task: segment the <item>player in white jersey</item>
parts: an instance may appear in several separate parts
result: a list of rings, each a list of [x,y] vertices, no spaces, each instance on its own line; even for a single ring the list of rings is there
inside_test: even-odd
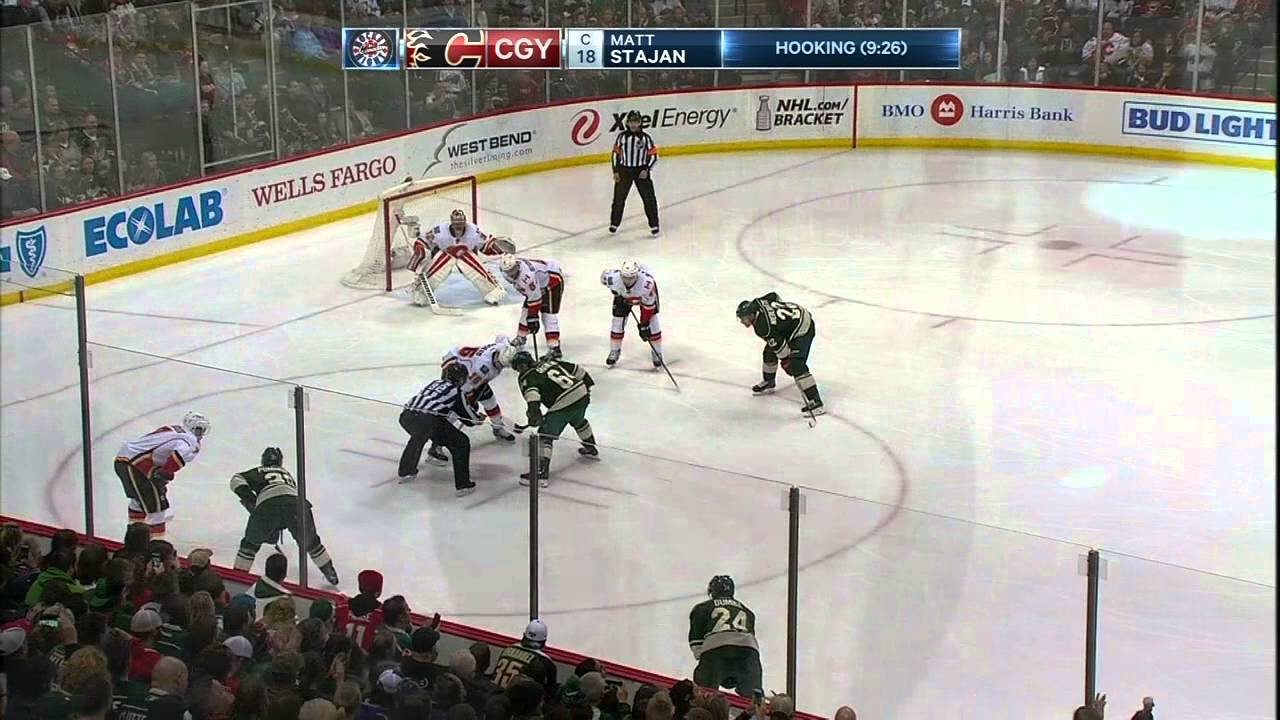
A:
[[[525,298],[518,328],[518,336],[512,343],[517,346],[522,345],[527,335],[536,335],[540,327],[544,329],[550,356],[557,358],[561,357],[558,315],[563,295],[564,281],[559,263],[555,261],[516,257],[510,254],[504,254],[499,261],[500,270],[520,294]]]
[[[657,283],[650,270],[634,261],[625,261],[619,269],[603,271],[600,282],[613,293],[611,340],[611,349],[606,359],[606,365],[612,367],[619,359],[627,321],[631,306],[639,305],[638,330],[641,340],[650,343],[653,367],[661,367],[663,362],[662,349],[662,335],[659,314],[659,297]]]
[[[464,211],[456,209],[451,213],[449,222],[436,224],[422,237],[415,218],[406,215],[401,221],[414,242],[414,250],[408,267],[417,273],[413,296],[415,305],[425,306],[430,302],[425,283],[436,289],[456,270],[469,280],[482,294],[486,302],[497,305],[505,296],[505,291],[496,278],[483,264],[484,258],[499,255],[513,247],[507,239],[487,236],[473,223],[468,221]]]
[[[134,441],[126,442],[117,453],[114,468],[129,499],[128,514],[129,523],[144,522],[150,527],[153,538],[164,535],[166,522],[171,514],[166,488],[178,471],[195,459],[199,452],[201,442],[210,429],[210,421],[200,413],[188,412],[180,425],[163,426]]]
[[[490,386],[491,381],[497,378],[505,366],[502,360],[502,353],[510,344],[508,336],[498,335],[492,343],[477,347],[465,346],[457,346],[448,351],[442,358],[442,368],[455,363],[463,365],[468,370],[468,377],[462,388],[462,392],[481,405],[490,419],[494,436],[503,440],[514,441],[515,437],[506,427],[500,407]],[[434,459],[438,459],[438,454],[432,454],[434,447],[428,454]]]

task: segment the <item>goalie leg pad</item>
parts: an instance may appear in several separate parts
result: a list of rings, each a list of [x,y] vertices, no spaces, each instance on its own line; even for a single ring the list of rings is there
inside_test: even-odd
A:
[[[454,257],[447,253],[441,251],[436,257],[424,273],[426,279],[431,283],[433,287],[439,287],[442,282],[457,268],[457,262]]]
[[[462,249],[456,256],[455,264],[462,275],[468,279],[485,297],[486,301],[494,302],[489,299],[496,289],[500,289],[496,279],[487,271],[476,256],[466,249]]]

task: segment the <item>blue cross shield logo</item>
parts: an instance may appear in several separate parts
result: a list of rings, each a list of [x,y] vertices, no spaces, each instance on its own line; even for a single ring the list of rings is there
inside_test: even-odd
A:
[[[35,278],[40,270],[47,253],[47,237],[44,225],[33,231],[18,231],[15,235],[15,248],[21,270],[30,278]]]

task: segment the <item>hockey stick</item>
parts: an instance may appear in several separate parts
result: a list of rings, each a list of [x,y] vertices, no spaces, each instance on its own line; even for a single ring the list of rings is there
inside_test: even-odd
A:
[[[649,345],[654,356],[658,358],[660,365],[667,375],[673,384],[677,392],[681,392],[680,387],[665,362],[665,358],[654,348],[653,343],[647,339],[644,341]],[[637,330],[641,324],[639,318],[635,315],[634,308],[628,308],[629,315],[636,321]]]
[[[433,289],[424,274],[415,273],[414,287],[420,286],[427,298],[429,308],[436,314],[450,316],[459,316],[463,313],[460,309],[441,305],[437,300]],[[398,222],[397,230],[411,247],[414,243],[408,236],[402,223],[403,215],[396,211],[395,216]],[[429,262],[431,258],[427,258],[424,262]]]
[[[816,416],[811,408],[807,407],[807,400],[806,402],[806,406],[804,409],[808,417],[808,426],[811,430],[816,427],[817,421]]]

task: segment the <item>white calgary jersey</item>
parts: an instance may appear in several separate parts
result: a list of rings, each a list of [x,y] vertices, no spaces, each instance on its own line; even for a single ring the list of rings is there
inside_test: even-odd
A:
[[[429,230],[426,241],[441,251],[457,246],[464,246],[473,253],[481,253],[489,238],[473,223],[468,221],[460,237],[453,234],[450,222],[445,222],[436,225]]]
[[[442,366],[456,361],[468,368],[468,379],[462,390],[469,392],[473,391],[497,378],[502,369],[498,363],[499,357],[508,344],[505,340],[478,347],[456,346],[447,352],[442,359]]]
[[[126,460],[146,476],[155,468],[159,468],[172,475],[194,459],[199,451],[199,439],[183,427],[179,425],[162,427],[136,440],[124,443],[116,456]]]
[[[645,308],[654,308],[658,302],[658,288],[655,279],[647,267],[641,266],[639,274],[631,286],[627,287],[624,281],[620,270],[605,271],[602,275],[602,283],[629,304],[640,305]]]
[[[545,291],[550,287],[552,281],[551,274],[560,275],[561,267],[557,261],[520,258],[516,260],[518,271],[515,278],[507,277],[515,289],[531,302],[540,300]]]

